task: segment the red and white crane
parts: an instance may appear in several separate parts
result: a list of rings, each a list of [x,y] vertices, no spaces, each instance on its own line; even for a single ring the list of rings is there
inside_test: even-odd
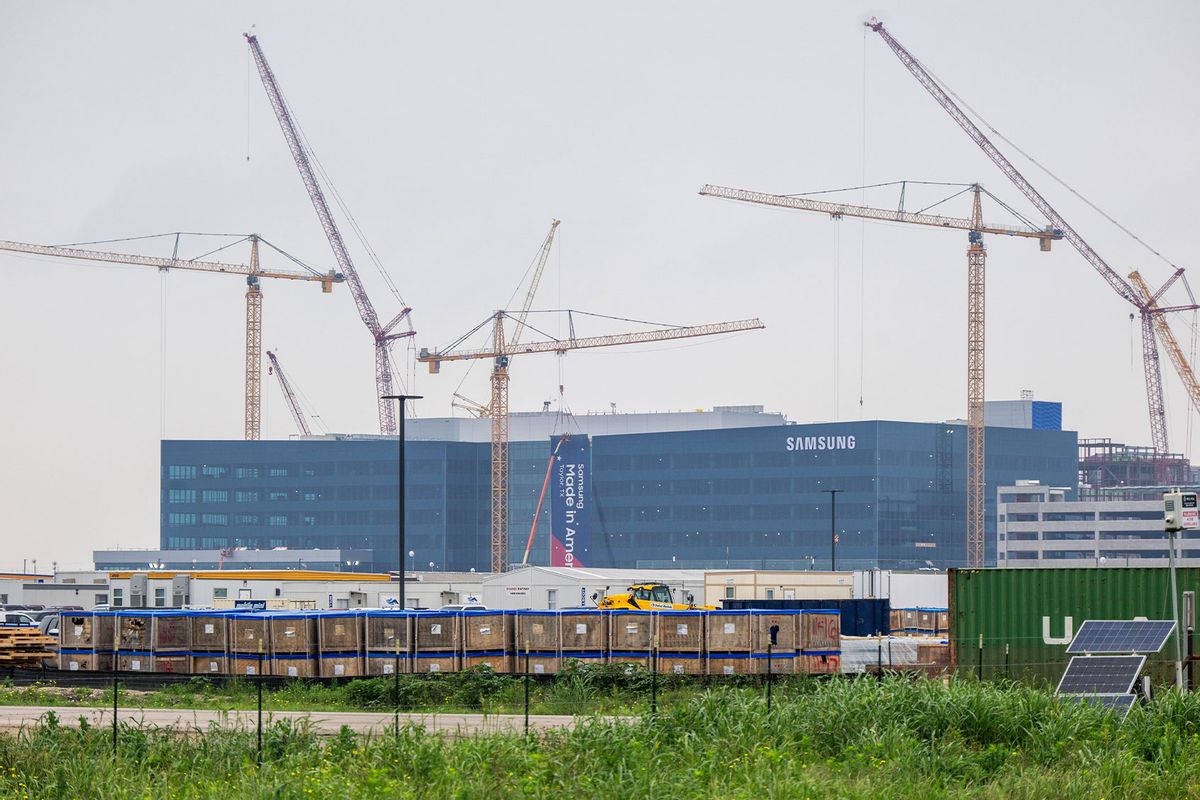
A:
[[[917,80],[1005,175],[1084,258],[1119,295],[1137,309],[1141,319],[1144,371],[1152,438],[1157,457],[1156,472],[1160,481],[1165,478],[1165,458],[1168,452],[1168,442],[1159,353],[1155,338],[1155,321],[1159,316],[1175,311],[1195,310],[1200,307],[1195,304],[1161,307],[1156,304],[1179,276],[1178,272],[1155,292],[1143,295],[1118,274],[1074,229],[1016,168],[957,104],[934,76],[886,30],[882,22],[873,18],[865,25],[878,34]],[[973,565],[982,561],[983,543],[981,539],[968,541],[968,562]]]
[[[394,393],[392,387],[391,343],[397,339],[413,337],[415,333],[411,323],[411,308],[405,306],[386,324],[382,323],[360,279],[313,170],[310,156],[302,142],[292,115],[255,35],[246,32],[245,36],[256,64],[261,80],[299,172],[332,250],[340,271],[344,275],[361,318],[374,340],[376,397],[381,434],[396,435],[395,411],[391,401],[381,399]]]
[[[291,414],[301,434],[306,436],[311,435],[311,429],[299,404],[298,399],[274,352],[267,351],[267,356],[270,362],[269,372],[276,376]]]

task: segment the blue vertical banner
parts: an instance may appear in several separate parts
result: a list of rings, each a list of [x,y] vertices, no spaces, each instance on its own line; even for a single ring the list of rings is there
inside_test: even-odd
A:
[[[553,460],[551,479],[551,566],[566,567],[583,567],[589,562],[590,528],[590,439],[585,434],[550,437]]]

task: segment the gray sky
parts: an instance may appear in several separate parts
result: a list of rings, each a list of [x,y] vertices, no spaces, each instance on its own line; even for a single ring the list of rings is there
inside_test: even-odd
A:
[[[515,360],[512,408],[536,409],[562,385],[571,410],[674,410],[757,402],[799,421],[869,418],[939,420],[965,414],[965,235],[736,205],[696,195],[705,181],[786,193],[898,180],[975,181],[1026,213],[1030,207],[861,21],[877,14],[902,43],[1009,137],[1171,258],[1187,267],[1198,170],[1194,156],[1197,5],[1191,2],[899,3],[407,3],[7,3],[0,7],[0,157],[4,161],[0,237],[39,243],[79,242],[180,230],[259,233],[310,263],[329,268],[332,258],[240,36],[252,23],[304,132],[409,304],[421,347],[446,344],[507,302],[555,216],[564,220],[537,304],[683,324],[761,316],[768,330],[727,338]],[[0,353],[5,569],[30,558],[86,567],[92,547],[157,544],[159,438],[240,438],[242,413],[243,283],[234,277],[60,263],[0,254]],[[1024,389],[1064,404],[1064,423],[1082,435],[1150,444],[1138,341],[1127,307],[1068,245],[1043,255],[1032,241],[991,239],[988,268],[988,396],[1008,400]],[[371,343],[344,286],[325,296],[312,285],[265,284],[264,338],[331,431],[376,431]],[[1157,285],[1170,270],[1035,169],[1017,160],[1028,176],[1120,274],[1142,267]],[[451,391],[487,400],[486,365],[450,364],[440,376],[417,375],[421,415],[448,415]],[[1164,357],[1172,448],[1190,450],[1188,400]],[[363,250],[346,230],[361,275],[385,320],[399,307]],[[276,384],[264,378],[265,433],[272,439],[295,432]],[[946,191],[912,189],[910,209],[941,198]],[[623,323],[580,323],[579,333],[621,332]],[[867,202],[894,206],[896,194],[879,191]],[[149,244],[140,252],[169,255],[169,244]],[[1189,319],[1178,319],[1175,330],[1189,344]],[[992,204],[989,219],[1010,221]]]

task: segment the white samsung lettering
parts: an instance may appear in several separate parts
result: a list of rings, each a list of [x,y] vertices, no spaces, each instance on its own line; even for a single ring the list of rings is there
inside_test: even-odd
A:
[[[833,435],[831,436],[820,436],[786,437],[785,446],[787,451],[838,450],[856,450],[856,437],[852,435]]]

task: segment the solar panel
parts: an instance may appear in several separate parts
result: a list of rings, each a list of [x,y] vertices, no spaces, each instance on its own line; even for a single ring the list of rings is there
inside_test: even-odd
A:
[[[1076,656],[1072,658],[1056,690],[1058,694],[1120,694],[1129,693],[1146,660],[1146,656],[1134,655],[1132,656]]]
[[[1156,653],[1161,651],[1176,625],[1172,620],[1087,620],[1081,626],[1067,649],[1067,654],[1092,653]]]
[[[1065,700],[1079,702],[1099,706],[1111,711],[1117,715],[1119,719],[1123,719],[1128,714],[1137,696],[1130,694],[1068,694],[1061,697]]]

